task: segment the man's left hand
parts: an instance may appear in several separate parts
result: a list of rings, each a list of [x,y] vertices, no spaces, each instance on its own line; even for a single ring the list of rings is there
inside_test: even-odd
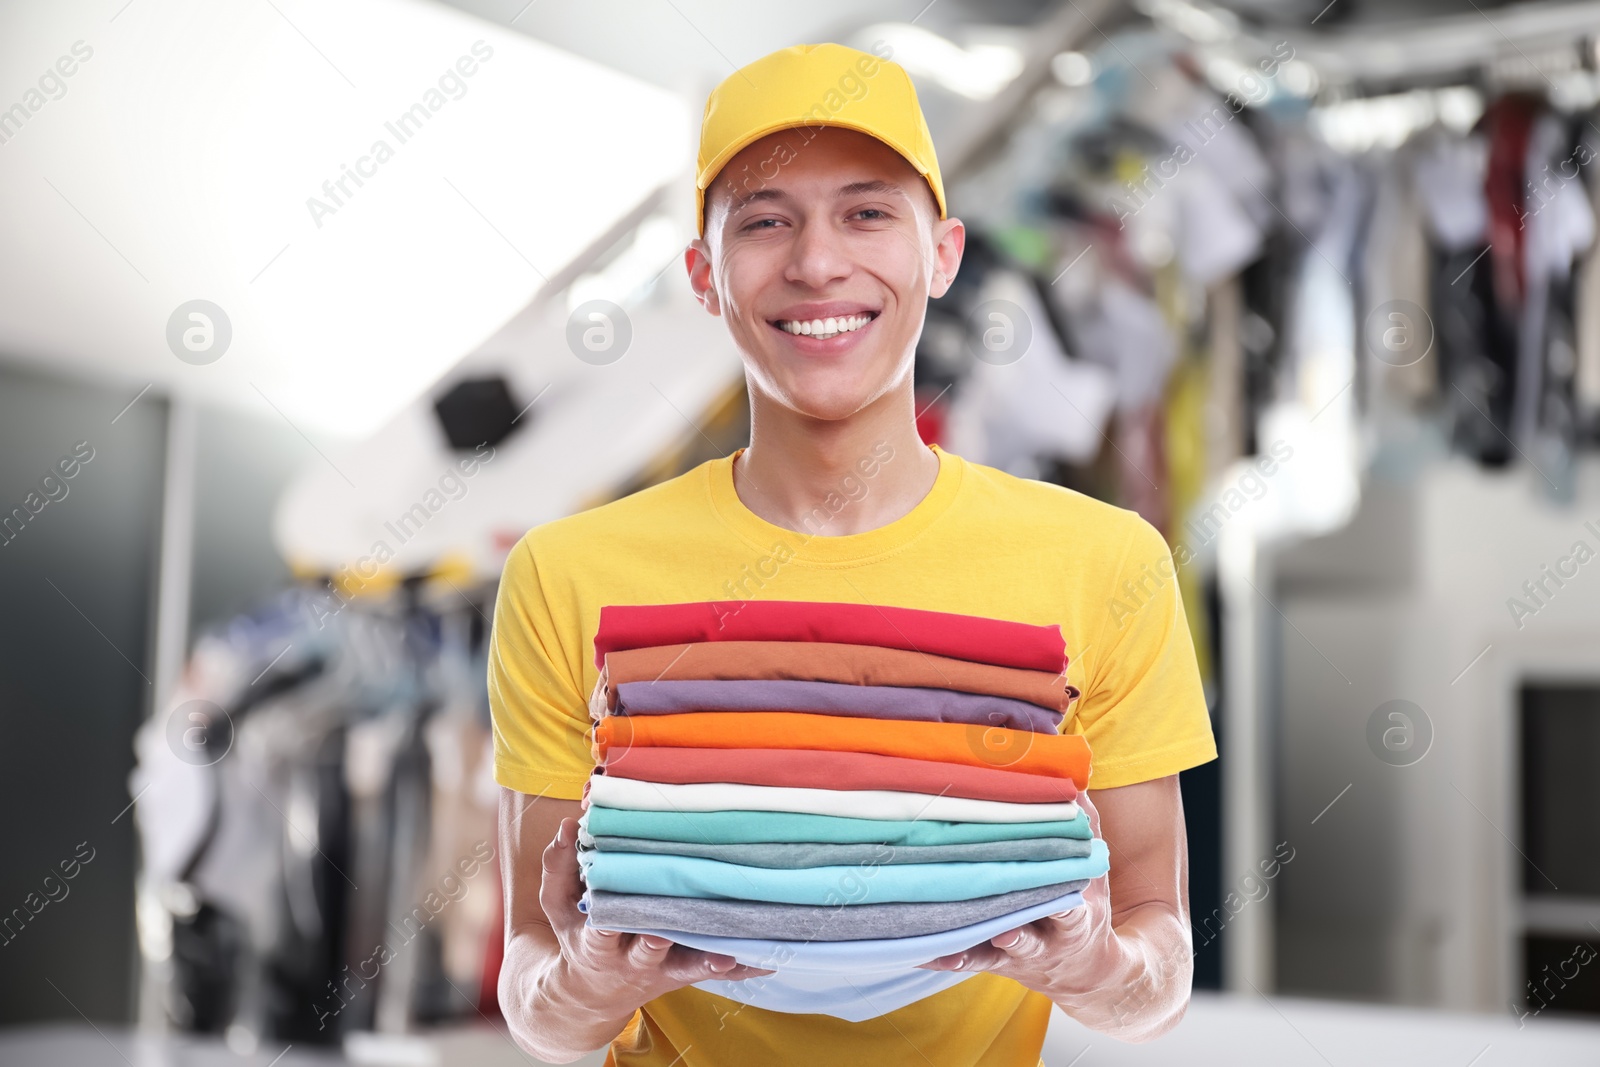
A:
[[[1103,986],[1108,974],[1115,971],[1115,949],[1108,879],[1104,876],[1093,879],[1083,892],[1083,904],[1068,911],[1040,919],[998,935],[963,952],[951,954],[920,965],[923,970],[988,971],[1007,977],[1054,999],[1089,994]],[[1085,791],[1076,800],[1088,815],[1094,837],[1101,837],[1099,814]]]

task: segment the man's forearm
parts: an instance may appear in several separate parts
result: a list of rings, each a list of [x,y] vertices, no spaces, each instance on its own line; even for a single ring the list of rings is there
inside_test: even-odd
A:
[[[548,928],[515,933],[507,945],[499,982],[501,1007],[513,1037],[524,1050],[550,1063],[570,1063],[597,1049],[605,1047],[632,1019],[634,1012],[613,1019],[595,1012],[582,995],[563,980],[559,950]]]
[[[1168,907],[1152,904],[1133,910],[1105,941],[1107,957],[1098,971],[1106,977],[1098,989],[1087,992],[1049,988],[1039,989],[1064,1011],[1086,1027],[1129,1042],[1143,1042],[1159,1037],[1180,1022],[1186,1010],[1192,987],[1193,960],[1190,933]]]

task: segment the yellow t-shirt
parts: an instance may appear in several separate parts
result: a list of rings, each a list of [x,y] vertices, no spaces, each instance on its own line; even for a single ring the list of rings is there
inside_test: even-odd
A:
[[[881,442],[813,513],[812,533],[784,530],[749,511],[734,490],[731,454],[623,499],[539,526],[517,543],[505,565],[488,658],[497,782],[522,793],[577,800],[594,763],[587,738],[589,698],[597,679],[593,641],[602,605],[765,599],[877,603],[1062,626],[1069,661],[1068,681],[1081,691],[1061,729],[1084,734],[1093,753],[1089,789],[1111,788],[1163,777],[1215,759],[1217,754],[1170,553],[1159,532],[1136,514],[1052,484],[1018,478],[930,446],[941,462],[934,486],[908,514],[874,531],[830,537],[826,521],[872,488],[896,450]],[[768,1011],[689,986],[649,1001],[612,1045],[606,1064],[697,1067],[927,1062],[945,1067],[1032,1067],[1038,1060],[1051,1010],[1049,999],[1007,978],[981,973],[931,997],[866,1022]]]

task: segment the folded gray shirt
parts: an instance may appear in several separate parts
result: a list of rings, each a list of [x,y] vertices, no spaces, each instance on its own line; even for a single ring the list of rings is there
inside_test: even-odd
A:
[[[600,928],[643,928],[732,937],[790,941],[843,941],[921,936],[960,928],[1087,888],[1090,880],[1078,880],[958,901],[825,906],[710,899],[586,890],[579,907],[588,914],[590,925]]]
[[[628,836],[600,835],[592,838],[593,847],[605,851],[692,856],[748,866],[786,869],[855,864],[900,864],[942,862],[1036,861],[1090,856],[1091,841],[1068,838],[1047,838],[916,846],[869,843],[723,843],[664,841]]]

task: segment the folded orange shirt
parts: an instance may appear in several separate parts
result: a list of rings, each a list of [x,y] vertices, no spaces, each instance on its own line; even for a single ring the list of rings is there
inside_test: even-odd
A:
[[[597,761],[608,762],[612,754],[637,746],[732,749],[761,748],[864,752],[1068,779],[1087,784],[1090,753],[1086,740],[1078,734],[1054,735],[1005,728],[953,723],[875,719],[792,712],[696,712],[644,717],[606,715],[595,724],[593,748]]]
[[[925,793],[1015,803],[1059,803],[1078,799],[1075,781],[992,768],[858,752],[794,749],[667,748],[641,745],[608,751],[604,765],[606,775],[671,784],[718,783],[853,790],[884,790]]]
[[[1010,697],[1063,713],[1079,691],[1066,684],[1065,675],[1046,671],[990,665],[925,653],[873,646],[819,642],[721,641],[656,646],[606,653],[601,678],[609,710],[616,709],[616,686],[625,682],[676,679],[779,679],[824,681],[866,685],[927,687]]]

